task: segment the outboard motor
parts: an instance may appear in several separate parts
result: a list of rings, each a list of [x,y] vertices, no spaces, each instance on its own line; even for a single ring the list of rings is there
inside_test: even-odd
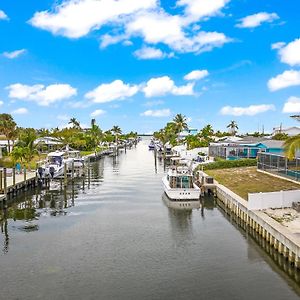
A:
[[[52,179],[53,179],[55,172],[55,168],[54,167],[50,167],[49,172]]]

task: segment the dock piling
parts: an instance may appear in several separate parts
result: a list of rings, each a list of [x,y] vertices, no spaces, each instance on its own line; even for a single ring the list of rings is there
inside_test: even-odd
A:
[[[64,185],[66,188],[67,184],[67,165],[68,164],[64,163]]]
[[[6,197],[7,193],[7,170],[5,167],[3,170],[4,184],[4,194]]]
[[[2,193],[3,187],[3,172],[1,169],[0,174],[0,190]]]

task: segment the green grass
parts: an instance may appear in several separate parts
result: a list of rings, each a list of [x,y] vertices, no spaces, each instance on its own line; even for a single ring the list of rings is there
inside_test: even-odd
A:
[[[219,183],[225,186],[243,198],[247,200],[248,198],[248,193],[269,192],[284,190],[291,190],[300,189],[300,185],[290,182],[286,180],[277,178],[263,173],[257,172],[256,167],[244,167],[240,168],[221,169],[215,170],[207,170],[206,173],[211,176],[215,178]]]
[[[94,152],[96,151],[80,151],[80,155],[82,156],[86,156],[92,154],[96,153]]]
[[[223,169],[241,167],[256,166],[257,164],[257,160],[255,159],[247,159],[231,160],[233,161],[220,159],[216,161],[203,166],[204,170]],[[199,167],[202,168],[202,166]]]

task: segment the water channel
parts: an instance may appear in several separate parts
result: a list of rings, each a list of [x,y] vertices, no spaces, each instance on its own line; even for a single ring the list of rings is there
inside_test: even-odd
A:
[[[300,295],[300,275],[282,261],[271,250],[266,251],[250,233],[244,230],[225,212],[217,205],[217,201],[207,197],[202,208],[190,210],[176,210],[167,207],[167,199],[162,199],[163,191],[161,181],[164,171],[163,163],[159,161],[155,169],[153,152],[148,151],[146,140],[141,142],[134,148],[120,154],[117,158],[107,157],[91,165],[91,177],[76,181],[65,189],[57,182],[52,183],[49,189],[30,191],[21,194],[5,213],[4,219],[1,223],[0,242],[0,282],[1,286],[0,299],[298,299]]]

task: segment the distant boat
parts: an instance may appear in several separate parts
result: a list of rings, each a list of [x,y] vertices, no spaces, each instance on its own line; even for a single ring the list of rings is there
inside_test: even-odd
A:
[[[168,197],[172,200],[199,200],[201,191],[199,187],[195,183],[193,177],[192,171],[186,166],[177,166],[169,168],[167,174],[162,178],[164,190]]]
[[[150,143],[148,146],[149,150],[154,150],[156,146],[154,141],[152,139]]]

